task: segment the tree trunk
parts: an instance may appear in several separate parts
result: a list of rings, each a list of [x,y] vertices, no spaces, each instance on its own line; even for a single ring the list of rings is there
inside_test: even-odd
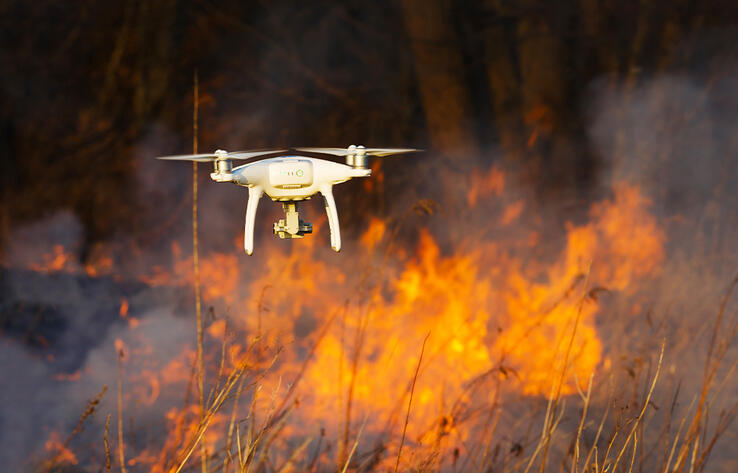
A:
[[[450,3],[440,0],[403,0],[402,4],[405,22],[410,39],[415,62],[417,76],[431,143],[435,148],[448,155],[459,156],[474,154],[478,151],[478,143],[472,131],[473,124],[470,114],[471,107],[467,84],[465,82],[464,65],[456,35],[449,20],[450,10]]]

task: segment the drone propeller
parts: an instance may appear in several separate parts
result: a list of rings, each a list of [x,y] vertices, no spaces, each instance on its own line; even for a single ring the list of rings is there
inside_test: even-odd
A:
[[[213,153],[182,155],[178,155],[158,157],[157,159],[164,160],[179,160],[201,162],[210,162],[225,159],[232,159],[245,160],[255,158],[260,156],[287,152],[287,150],[283,149],[263,149],[261,150],[251,150],[231,152],[227,152],[223,150],[218,150]]]
[[[409,148],[366,148],[363,146],[352,145],[347,148],[295,148],[299,151],[333,155],[346,157],[346,164],[357,169],[367,169],[367,156],[382,157],[397,154],[416,152],[421,150]]]
[[[352,145],[347,148],[319,148],[315,147],[305,148],[294,148],[299,151],[309,152],[323,154],[329,154],[339,156],[366,155],[365,156],[383,157],[396,154],[400,154],[423,151],[422,150],[409,148],[365,148],[361,146]]]

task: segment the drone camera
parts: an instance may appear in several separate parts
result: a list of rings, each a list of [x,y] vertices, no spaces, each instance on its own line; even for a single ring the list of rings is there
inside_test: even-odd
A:
[[[281,219],[277,222],[274,223],[274,234],[278,236],[282,239],[288,239],[303,238],[305,234],[312,234],[312,224],[303,221],[299,219],[299,215],[297,209],[297,203],[293,201],[282,203],[285,214],[285,219]]]

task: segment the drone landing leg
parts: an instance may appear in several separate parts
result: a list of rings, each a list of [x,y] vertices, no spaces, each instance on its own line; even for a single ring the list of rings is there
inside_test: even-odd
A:
[[[245,252],[249,255],[253,254],[255,218],[258,205],[260,199],[263,194],[263,188],[256,186],[252,187],[249,187],[249,196],[247,206],[244,237],[244,246]]]
[[[332,248],[335,252],[339,252],[341,248],[341,240],[339,223],[336,205],[332,192],[332,185],[326,185],[321,187],[320,191],[324,198],[326,210],[328,218],[331,237],[331,244]]]

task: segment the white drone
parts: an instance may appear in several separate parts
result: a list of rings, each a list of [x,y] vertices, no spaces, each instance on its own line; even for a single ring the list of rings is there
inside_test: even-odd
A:
[[[214,182],[231,182],[249,189],[244,238],[244,249],[249,256],[253,251],[255,216],[260,198],[265,193],[274,201],[281,201],[286,218],[274,223],[274,233],[283,239],[302,238],[306,234],[312,233],[312,224],[298,219],[297,202],[309,199],[318,192],[323,195],[331,234],[331,245],[334,251],[339,252],[341,248],[340,230],[336,206],[332,192],[333,185],[345,182],[355,177],[369,177],[372,170],[367,168],[367,156],[379,157],[419,151],[407,148],[368,148],[352,145],[347,148],[294,148],[298,151],[327,155],[345,156],[346,164],[310,157],[295,155],[284,155],[288,150],[280,149],[227,152],[219,149],[213,153],[158,157],[164,160],[183,160],[201,162],[213,162],[215,171],[209,175]],[[233,168],[233,159],[255,161]],[[263,159],[256,159],[269,155],[278,155]]]

